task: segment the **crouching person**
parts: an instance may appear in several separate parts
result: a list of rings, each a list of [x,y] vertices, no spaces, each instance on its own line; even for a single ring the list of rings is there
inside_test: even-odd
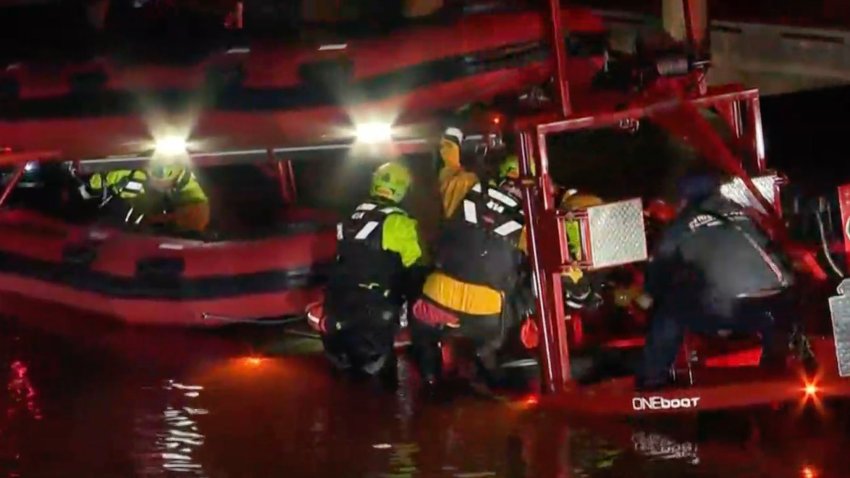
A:
[[[471,341],[479,374],[474,378],[492,382],[499,373],[500,359],[499,354],[509,335],[518,329],[520,317],[514,301],[521,296],[522,284],[528,282],[527,263],[524,253],[524,218],[520,198],[515,195],[512,183],[519,173],[504,166],[516,159],[510,157],[499,162],[498,156],[482,162],[499,167],[500,173],[489,174],[486,170],[476,171],[478,181],[470,184],[456,206],[445,210],[446,218],[435,252],[435,270],[426,278],[421,297],[414,305],[411,326],[414,356],[424,382],[429,385],[437,384],[442,374],[441,342],[448,335],[455,335]]]
[[[412,289],[416,288],[416,265],[422,255],[417,229],[417,222],[399,205],[407,193],[411,183],[411,175],[405,167],[398,163],[385,163],[374,172],[369,198],[357,207],[353,214],[337,226],[337,259],[326,290],[322,339],[326,355],[339,370],[391,378],[395,368],[394,339],[399,328],[400,312]]]
[[[767,234],[747,215],[742,207],[724,197],[720,192],[721,178],[711,173],[687,176],[680,184],[680,194],[683,199],[683,209],[664,232],[647,268],[647,290],[654,300],[642,363],[635,378],[638,389],[654,389],[670,384],[670,372],[687,330],[702,334],[747,333],[760,334],[762,343],[762,366],[784,366],[791,345],[795,345],[798,358],[808,365],[813,365],[813,355],[800,329],[799,314],[795,313],[790,293],[794,280],[789,259],[773,247]]]

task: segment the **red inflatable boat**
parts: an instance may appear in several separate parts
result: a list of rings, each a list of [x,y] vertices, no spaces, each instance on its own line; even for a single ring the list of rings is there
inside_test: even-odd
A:
[[[329,125],[345,126],[364,121],[390,122],[414,119],[480,101],[485,102],[501,95],[515,96],[532,86],[549,81],[553,70],[545,42],[546,25],[538,11],[471,14],[453,22],[408,26],[385,35],[361,39],[321,41],[291,45],[254,42],[210,53],[206,58],[191,65],[128,64],[113,59],[108,55],[62,67],[23,62],[13,64],[0,73],[0,145],[19,150],[57,150],[70,159],[80,159],[138,153],[138,145],[158,134],[157,126],[183,121],[194,139],[202,140],[207,151],[264,149],[285,145],[310,143],[314,138],[327,138]],[[570,80],[574,87],[589,87],[593,76],[604,66],[607,38],[600,19],[585,9],[563,9],[564,22],[568,31],[565,41],[571,51]]]
[[[0,212],[0,296],[7,309],[17,300],[23,298],[62,305],[69,309],[133,324],[211,327],[266,318],[301,314],[305,305],[319,294],[325,270],[335,254],[335,234],[331,224],[305,218],[292,219],[276,232],[255,240],[200,241],[129,233],[110,228],[74,226],[27,210],[5,209]]]

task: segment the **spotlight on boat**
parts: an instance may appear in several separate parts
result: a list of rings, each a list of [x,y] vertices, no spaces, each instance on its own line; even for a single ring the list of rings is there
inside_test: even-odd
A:
[[[355,132],[357,143],[373,144],[390,141],[392,136],[392,126],[390,123],[376,122],[369,122],[356,125]]]
[[[179,136],[166,136],[155,140],[155,156],[164,157],[173,157],[187,154],[188,146],[186,139]]]

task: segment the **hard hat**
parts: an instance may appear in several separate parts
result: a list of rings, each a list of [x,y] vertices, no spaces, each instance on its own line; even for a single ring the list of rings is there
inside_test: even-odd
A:
[[[508,178],[513,179],[518,179],[520,175],[519,157],[515,154],[509,154],[501,164],[499,170],[499,177],[502,179]],[[536,165],[532,160],[531,165],[531,173],[536,175]]]
[[[600,205],[605,202],[599,197],[594,195],[581,193],[576,193],[574,194],[565,196],[561,202],[561,209],[565,211],[572,211]]]
[[[459,146],[463,142],[464,136],[463,132],[459,128],[455,127],[449,127],[443,132],[442,139],[454,142]]]
[[[170,164],[153,164],[148,167],[148,175],[158,180],[169,181],[176,181],[184,170],[184,167]]]
[[[404,199],[411,183],[411,175],[406,166],[396,162],[389,162],[380,166],[373,175],[372,185],[370,194],[375,197],[381,197],[397,203]]]
[[[154,190],[164,190],[173,187],[186,170],[185,166],[168,163],[163,163],[153,162],[147,167],[148,181]]]
[[[519,163],[518,158],[515,154],[511,154],[506,157],[501,164],[499,168],[499,177],[502,179],[508,178],[513,179],[519,178],[520,171],[519,170]]]

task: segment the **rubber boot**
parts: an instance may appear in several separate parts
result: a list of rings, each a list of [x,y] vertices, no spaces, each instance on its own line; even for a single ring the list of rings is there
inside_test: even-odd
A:
[[[436,386],[442,378],[442,352],[439,343],[415,343],[412,347],[412,352],[414,361],[420,374],[423,385],[430,387]]]

